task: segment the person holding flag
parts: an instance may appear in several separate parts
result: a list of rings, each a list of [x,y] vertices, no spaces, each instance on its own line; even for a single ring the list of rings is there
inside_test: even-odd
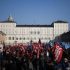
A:
[[[53,57],[54,61],[53,59],[54,65],[55,70],[60,70],[58,69],[62,70],[62,62],[63,50],[62,46],[57,42],[55,43],[54,44],[54,45],[52,49]]]
[[[63,51],[63,47],[62,49],[61,45],[57,42],[53,44],[55,45],[52,47],[52,51],[54,60],[56,63],[60,63],[62,59]]]

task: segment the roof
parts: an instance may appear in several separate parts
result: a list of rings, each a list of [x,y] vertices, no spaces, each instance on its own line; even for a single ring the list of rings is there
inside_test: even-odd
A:
[[[57,20],[57,21],[52,22],[54,23],[69,23],[67,21]]]
[[[16,25],[16,27],[54,27],[54,23],[69,23],[67,21],[57,20],[59,21],[55,21],[50,25]]]
[[[50,25],[54,26],[54,23],[69,23],[66,21],[59,20],[52,22],[52,24]]]
[[[0,23],[17,23],[15,21],[11,21],[5,20],[7,21],[0,21]]]
[[[16,27],[54,27],[51,25],[16,25]]]

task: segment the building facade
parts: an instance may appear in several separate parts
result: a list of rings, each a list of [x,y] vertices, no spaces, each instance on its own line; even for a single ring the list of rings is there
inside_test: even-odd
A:
[[[68,22],[62,21],[56,21],[54,22],[50,25],[17,25],[16,23],[10,15],[9,18],[5,21],[1,21],[0,24],[0,31],[1,31],[6,34],[5,38],[6,37],[4,42],[7,43],[15,43],[13,42],[22,43],[27,43],[31,41],[32,40],[34,42],[38,42],[38,41],[40,38],[42,42],[50,42],[48,41],[52,40],[57,36],[58,36],[63,33],[68,31]]]

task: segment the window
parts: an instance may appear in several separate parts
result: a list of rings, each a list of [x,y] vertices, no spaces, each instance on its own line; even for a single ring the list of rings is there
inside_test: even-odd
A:
[[[20,36],[20,41],[22,39]]]
[[[31,31],[30,34],[40,34],[40,32],[38,31]]]
[[[11,40],[11,37],[9,37],[9,40]]]
[[[18,38],[15,39],[18,40]]]
[[[12,40],[14,40],[14,37],[12,37]]]
[[[25,40],[25,37],[22,39]]]
[[[36,31],[33,33],[36,34]]]
[[[37,33],[40,34],[39,30]]]

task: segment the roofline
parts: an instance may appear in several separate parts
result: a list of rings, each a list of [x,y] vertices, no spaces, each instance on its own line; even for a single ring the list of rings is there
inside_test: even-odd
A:
[[[17,23],[14,21],[0,21],[0,23]]]
[[[51,23],[69,23],[67,21],[59,20],[55,21]]]
[[[51,25],[16,25],[16,27],[54,27]]]

